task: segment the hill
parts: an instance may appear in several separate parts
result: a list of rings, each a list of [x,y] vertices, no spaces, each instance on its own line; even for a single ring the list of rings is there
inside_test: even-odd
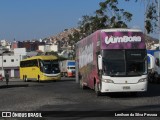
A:
[[[159,43],[158,39],[154,38],[150,36],[145,35],[145,40],[148,51],[149,49],[153,49],[155,45]]]
[[[68,35],[72,34],[79,29],[72,28],[70,29],[66,29],[62,32],[54,36],[51,36],[50,38],[52,41],[52,43],[58,43],[59,40],[60,47],[65,47],[70,46],[69,43],[69,39]],[[158,39],[152,37],[147,35],[145,35],[145,38],[147,49],[153,49],[153,47],[154,45],[159,43]]]

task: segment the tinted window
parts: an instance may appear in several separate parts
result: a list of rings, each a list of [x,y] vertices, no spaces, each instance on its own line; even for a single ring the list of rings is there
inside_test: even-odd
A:
[[[125,54],[124,50],[104,50],[103,53],[102,53],[104,58],[108,60],[124,60],[125,59],[125,55],[124,52]]]
[[[20,67],[29,67],[38,66],[38,63],[36,59],[34,60],[22,61],[20,63]]]
[[[127,53],[126,54],[127,60],[141,60],[145,59],[146,55],[146,51],[142,50],[129,50],[125,52]]]

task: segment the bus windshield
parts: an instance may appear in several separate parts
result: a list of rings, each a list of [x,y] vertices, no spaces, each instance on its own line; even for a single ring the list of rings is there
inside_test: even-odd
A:
[[[55,74],[60,72],[59,65],[58,61],[52,60],[42,60],[40,61],[41,65],[41,71],[45,72],[43,73],[51,74]]]
[[[103,73],[104,75],[113,76],[138,76],[142,75],[147,74],[147,64],[146,51],[144,50],[115,50],[111,51],[107,50],[104,50],[103,53]]]

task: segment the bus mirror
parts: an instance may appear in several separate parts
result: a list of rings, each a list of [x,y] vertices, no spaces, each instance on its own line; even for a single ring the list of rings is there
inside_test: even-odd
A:
[[[102,70],[102,56],[100,55],[98,55],[98,69],[101,70]]]
[[[155,68],[154,67],[155,62],[154,64],[155,59],[154,56],[150,55],[152,54],[147,54],[148,58],[149,61],[150,59],[150,64],[148,64],[148,68],[151,69]]]

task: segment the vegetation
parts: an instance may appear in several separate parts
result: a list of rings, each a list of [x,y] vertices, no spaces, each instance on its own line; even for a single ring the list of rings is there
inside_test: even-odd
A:
[[[69,45],[71,45],[71,48],[74,52],[75,50],[75,43],[97,30],[99,29],[108,28],[127,28],[127,22],[131,21],[132,19],[132,14],[128,12],[121,8],[119,8],[117,7],[118,3],[118,0],[105,0],[104,2],[100,2],[99,5],[100,8],[97,10],[96,10],[94,15],[93,16],[85,15],[81,17],[83,18],[79,21],[78,26],[78,30],[68,36],[69,38]],[[75,52],[72,53],[73,58],[75,58]]]
[[[158,0],[144,0],[145,3],[146,1],[146,14],[145,12],[146,16],[145,24],[145,28],[147,32],[148,33],[159,32],[159,28],[160,26],[158,24],[158,19],[160,19],[158,15],[158,10],[157,12],[158,8]]]
[[[75,43],[97,30],[99,29],[108,28],[128,28],[127,23],[131,21],[133,16],[132,13],[130,13],[122,8],[118,8],[119,1],[120,3],[121,1],[119,0],[104,0],[104,2],[100,2],[99,5],[99,9],[94,12],[96,13],[92,16],[86,15],[82,16],[82,18],[78,24],[79,27],[77,28],[80,30],[74,31],[76,32],[68,36],[69,38],[69,45],[74,46]],[[158,21],[157,23],[159,17],[158,16],[157,7],[158,9],[158,0],[135,0],[135,2],[144,3],[144,4],[146,7],[146,11],[144,14],[146,17],[144,23],[145,21],[145,29],[148,34],[150,33],[157,32],[160,30],[159,28]],[[126,2],[130,2],[132,0],[125,0]],[[72,50],[75,51],[75,47],[72,47]],[[74,55],[75,58],[75,52],[73,55]]]
[[[94,12],[96,13],[92,16],[86,15],[82,16],[82,18],[78,24],[79,26],[79,31],[77,30],[74,34],[70,35],[69,36],[71,42],[72,40],[72,43],[76,43],[79,40],[87,36],[95,31],[99,29],[108,28],[128,28],[127,23],[131,21],[133,15],[122,8],[118,8],[119,1],[120,3],[121,1],[119,0],[105,0],[104,2],[100,2],[99,5],[99,9]],[[137,2],[144,3],[146,7],[146,12],[144,13],[146,17],[145,22],[145,28],[148,34],[151,33],[159,31],[159,27],[157,23],[158,19],[158,14],[157,10],[158,6],[158,0],[135,0],[135,2]],[[132,1],[130,0],[124,0],[127,2]]]
[[[104,2],[100,2],[99,4],[100,8],[99,9],[95,11],[95,16],[86,16],[88,15],[82,16],[82,21],[79,22],[79,27],[82,34],[83,32],[84,37],[90,34],[99,29],[108,28],[127,28],[127,22],[131,21],[132,19],[132,14],[128,12],[123,9],[117,7],[118,3],[118,0],[107,0]]]

